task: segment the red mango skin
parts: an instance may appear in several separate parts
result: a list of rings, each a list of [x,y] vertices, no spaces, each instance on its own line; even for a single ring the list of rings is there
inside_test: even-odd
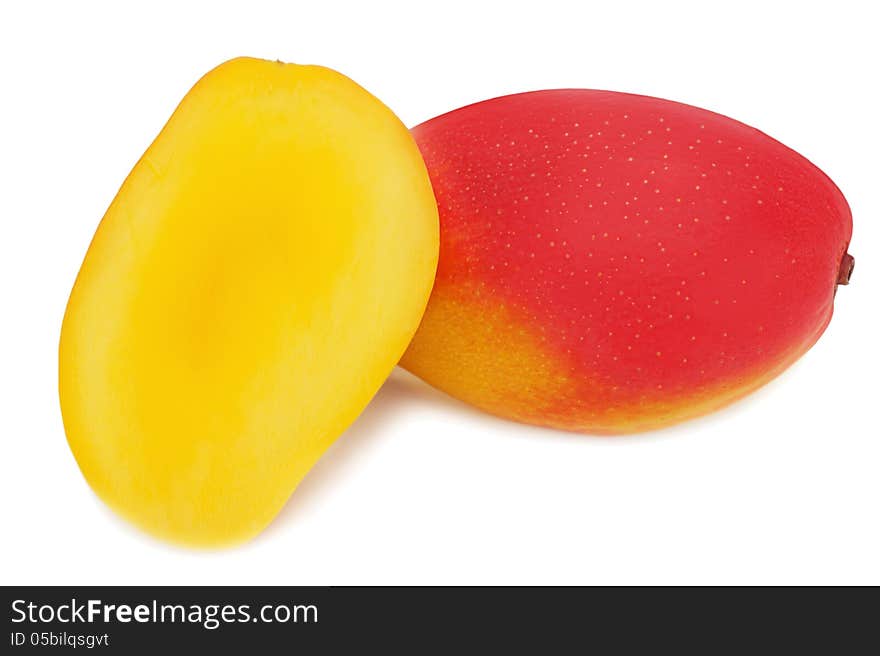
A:
[[[716,113],[661,99],[606,91],[569,89],[531,92],[487,100],[432,119],[412,129],[427,165],[441,214],[440,260],[434,290],[420,328],[401,365],[441,390],[496,415],[523,422],[591,433],[623,433],[663,427],[722,407],[774,378],[813,345],[829,322],[838,279],[848,280],[852,260],[846,254],[852,231],[851,211],[836,185],[807,159],[756,129]]]

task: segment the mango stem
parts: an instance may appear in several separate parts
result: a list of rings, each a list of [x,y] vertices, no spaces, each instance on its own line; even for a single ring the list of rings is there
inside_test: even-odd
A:
[[[840,264],[837,281],[837,285],[848,285],[854,269],[855,261],[853,256],[848,253],[845,253],[842,258]]]

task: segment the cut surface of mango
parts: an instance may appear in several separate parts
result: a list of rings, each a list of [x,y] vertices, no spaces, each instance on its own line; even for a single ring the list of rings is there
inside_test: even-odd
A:
[[[346,77],[326,68],[243,58],[232,60],[211,71],[193,87],[125,181],[98,228],[70,296],[60,339],[59,386],[63,419],[70,447],[89,485],[111,508],[156,537],[192,545],[221,545],[250,539],[270,522],[317,459],[360,413],[395,365],[417,327],[431,289],[438,255],[437,208],[423,161],[409,132],[385,105]]]

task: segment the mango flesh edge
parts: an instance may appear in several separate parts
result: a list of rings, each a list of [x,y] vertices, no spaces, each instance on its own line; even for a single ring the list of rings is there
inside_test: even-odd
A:
[[[273,518],[317,459],[359,414],[394,367],[416,329],[430,293],[438,255],[438,216],[425,165],[409,132],[386,106],[346,77],[326,68],[242,58],[226,62],[204,76],[189,92],[123,184],[95,234],[69,299],[60,338],[59,385],[62,413],[69,444],[88,483],[107,504],[148,533],[174,542],[208,546],[242,542],[259,533]]]
[[[808,350],[827,326],[853,226],[849,207],[836,185],[808,160],[758,130],[716,113],[662,99],[586,89],[559,89],[517,94],[476,103],[430,120],[412,129],[426,161],[439,206],[441,226],[440,260],[434,289],[423,321],[401,364],[437,388],[493,414],[521,422],[599,434],[625,433],[662,427],[718,409],[769,381]]]

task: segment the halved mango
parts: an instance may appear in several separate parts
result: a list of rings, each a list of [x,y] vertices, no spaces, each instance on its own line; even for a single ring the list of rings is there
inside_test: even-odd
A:
[[[418,326],[431,289],[438,255],[438,212],[424,163],[409,132],[385,105],[345,76],[326,68],[242,58],[226,62],[203,77],[187,95],[126,180],[100,224],[71,293],[61,332],[59,385],[62,413],[69,444],[88,483],[108,505],[148,532],[167,540],[194,545],[226,544],[250,539],[270,522],[320,455],[360,413],[395,365]]]

